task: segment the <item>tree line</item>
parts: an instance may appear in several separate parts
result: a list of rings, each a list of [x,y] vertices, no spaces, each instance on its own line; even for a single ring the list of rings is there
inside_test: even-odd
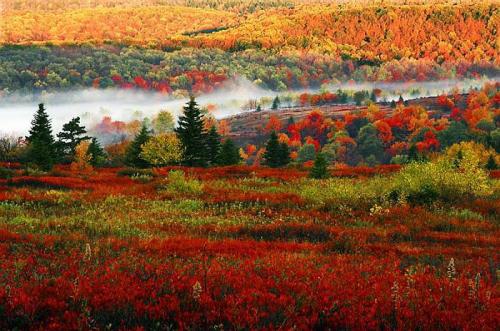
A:
[[[151,128],[149,122],[144,121],[141,128],[127,147],[124,154],[124,163],[128,166],[138,168],[144,168],[179,164],[190,167],[204,167],[225,166],[239,164],[242,160],[239,147],[230,139],[222,137],[214,124],[207,130],[205,115],[198,105],[193,96],[183,108],[183,114],[178,118],[177,127],[169,126],[164,118],[162,123],[155,123],[155,128],[160,124],[169,128],[156,135]],[[27,166],[47,171],[51,170],[56,163],[69,164],[78,169],[86,168],[85,164],[96,167],[106,165],[107,154],[96,137],[88,137],[86,128],[80,122],[80,118],[76,117],[64,124],[61,131],[54,136],[51,121],[43,103],[40,103],[31,123],[31,127],[22,144],[9,144],[9,139],[5,137],[1,139],[0,148],[0,161],[19,161]],[[289,146],[285,143],[279,141],[276,132],[272,132],[266,146],[266,150],[263,156],[264,164],[270,167],[282,167],[288,165],[291,161]]]

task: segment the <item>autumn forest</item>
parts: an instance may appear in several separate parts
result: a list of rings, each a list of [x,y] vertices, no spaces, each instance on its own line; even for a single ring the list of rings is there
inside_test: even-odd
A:
[[[500,323],[500,222],[500,6],[496,0],[375,0],[4,0],[0,2],[0,330],[497,330]]]

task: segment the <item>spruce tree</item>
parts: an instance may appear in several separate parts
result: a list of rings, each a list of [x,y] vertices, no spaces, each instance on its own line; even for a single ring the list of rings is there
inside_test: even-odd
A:
[[[256,112],[261,112],[262,110],[261,105],[259,104],[256,109]]]
[[[201,112],[193,96],[191,97],[189,102],[184,107],[184,114],[178,118],[178,126],[175,130],[176,133],[183,146],[183,159],[182,163],[187,166],[204,167],[207,165],[206,140],[206,132],[204,128],[204,116]]]
[[[41,103],[31,123],[31,128],[29,132],[29,136],[26,139],[29,145],[27,156],[27,161],[39,167],[44,170],[50,170],[56,161],[56,154],[55,141],[52,132],[51,122],[46,111],[43,103]]]
[[[86,136],[86,130],[84,126],[80,125],[80,118],[76,117],[67,123],[63,125],[62,131],[57,134],[58,140],[56,144],[58,155],[66,162],[71,162],[74,156],[76,148],[80,142],[86,140],[90,139],[90,137]]]
[[[272,106],[272,110],[277,110],[280,106],[281,101],[280,100],[278,96],[276,96],[273,101]]]
[[[280,167],[281,164],[280,159],[280,143],[279,143],[277,134],[273,131],[271,134],[269,139],[266,145],[266,150],[263,156],[264,160],[264,163],[268,166],[274,168]]]
[[[310,171],[309,176],[311,178],[320,179],[324,179],[330,177],[330,174],[328,170],[328,163],[326,158],[324,154],[322,153],[317,153],[314,163],[314,164]]]
[[[237,147],[231,139],[226,139],[222,145],[218,162],[221,165],[225,166],[232,165],[240,163],[241,159],[241,157],[239,153],[239,149]]]
[[[212,126],[207,135],[207,159],[210,165],[212,166],[217,165],[218,161],[219,154],[221,150],[221,138],[215,126],[216,125]]]
[[[97,167],[101,166],[105,163],[106,159],[106,154],[104,150],[99,143],[96,138],[92,138],[89,147],[87,151],[87,153],[90,157],[90,164],[95,167]]]
[[[287,144],[283,142],[284,143],[280,143],[278,152],[279,154],[279,165],[280,167],[285,166],[289,164],[291,160],[290,156],[290,152],[289,148]]]
[[[125,163],[130,166],[140,168],[145,168],[151,165],[148,162],[141,158],[142,147],[145,143],[149,141],[150,137],[150,131],[144,123],[140,131],[135,137],[128,147],[126,152],[125,159]]]

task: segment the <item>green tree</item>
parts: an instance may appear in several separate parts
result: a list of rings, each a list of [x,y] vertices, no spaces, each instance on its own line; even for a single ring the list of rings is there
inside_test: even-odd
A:
[[[408,162],[417,161],[421,161],[421,157],[415,144],[412,144],[408,150],[408,157],[407,155]]]
[[[328,170],[328,163],[326,158],[323,153],[317,153],[314,163],[314,164],[309,173],[309,177],[311,178],[320,179],[324,179],[330,177],[330,174]]]
[[[67,123],[63,125],[61,132],[57,134],[58,140],[56,143],[57,152],[64,162],[72,162],[74,157],[76,148],[82,141],[90,139],[90,137],[86,136],[86,130],[84,126],[80,125],[80,118],[76,117],[71,120]]]
[[[329,142],[322,147],[322,152],[329,163],[333,162],[336,160],[337,156],[337,150],[339,146],[339,144],[335,142]]]
[[[297,160],[299,163],[303,163],[309,161],[314,160],[316,156],[316,150],[314,145],[312,144],[305,144],[299,149],[298,154]]]
[[[217,164],[219,160],[219,156],[221,149],[221,138],[215,126],[216,125],[212,126],[207,135],[207,152],[208,160],[209,164],[213,166]]]
[[[350,137],[355,138],[357,137],[361,128],[370,123],[368,119],[364,117],[357,117],[353,120],[348,124],[347,124],[345,128],[348,133]]]
[[[489,133],[494,130],[495,130],[495,123],[493,123],[493,121],[485,119],[481,119],[476,125],[476,128],[483,131],[487,133]]]
[[[492,147],[494,148],[497,153],[500,153],[500,128],[497,128],[490,133],[490,139]]]
[[[291,160],[290,155],[290,151],[288,146],[286,143],[282,142],[283,143],[280,143],[278,151],[279,161],[279,167],[286,166],[290,163]]]
[[[378,135],[378,131],[374,125],[370,123],[361,128],[357,137],[358,151],[365,159],[373,155],[377,161],[381,161],[384,155],[384,149],[383,144]]]
[[[41,103],[31,123],[31,128],[29,132],[29,136],[26,139],[29,145],[26,157],[28,162],[37,166],[44,170],[50,170],[56,161],[56,153],[55,140],[53,135],[51,122],[43,104]]]
[[[437,132],[437,137],[440,143],[440,146],[444,149],[456,143],[460,143],[462,141],[466,141],[471,140],[471,135],[470,135],[466,125],[464,123],[456,121],[452,121],[448,127],[444,130]]]
[[[273,101],[272,106],[272,110],[277,110],[280,106],[281,102],[278,96],[276,96]]]
[[[271,134],[269,139],[266,145],[266,149],[264,155],[263,154],[264,164],[265,164],[270,167],[275,168],[280,167],[281,162],[280,161],[280,143],[279,143],[277,134],[273,131]]]
[[[105,164],[107,156],[106,153],[96,138],[94,137],[95,138],[91,138],[91,141],[88,148],[87,153],[90,157],[90,164],[95,167],[103,166]]]
[[[150,163],[142,158],[141,154],[142,150],[142,146],[149,141],[151,137],[150,132],[146,125],[143,125],[139,133],[135,137],[128,147],[126,151],[125,158],[125,163],[130,166],[141,168],[145,168],[151,165]]]
[[[201,112],[193,96],[191,97],[189,102],[184,107],[184,114],[178,118],[178,126],[175,131],[183,146],[183,159],[182,163],[187,166],[204,167],[207,165],[206,147],[206,132],[204,128],[204,116]]]
[[[231,139],[225,139],[224,143],[222,145],[219,156],[218,164],[225,166],[232,165],[240,163],[241,159],[241,157],[239,153],[239,149],[237,147]]]
[[[366,91],[356,91],[353,96],[353,100],[354,100],[356,105],[359,106],[367,99],[369,98],[369,93]]]
[[[494,154],[490,154],[487,161],[486,166],[485,166],[487,170],[495,170],[499,167],[498,166],[493,155]]]

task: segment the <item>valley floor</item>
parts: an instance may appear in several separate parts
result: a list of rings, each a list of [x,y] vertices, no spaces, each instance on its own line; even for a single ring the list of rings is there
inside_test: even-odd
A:
[[[207,330],[214,329],[353,329],[471,329],[494,330],[500,323],[498,282],[500,245],[498,181],[490,178],[496,193],[488,197],[427,203],[400,203],[383,199],[385,187],[398,180],[399,167],[354,168],[332,171],[336,177],[325,180],[308,180],[306,171],[298,169],[272,169],[237,166],[211,169],[166,168],[132,173],[117,169],[102,169],[89,173],[73,173],[63,167],[44,175],[23,174],[19,169],[13,178],[0,180],[0,329],[191,329]]]

